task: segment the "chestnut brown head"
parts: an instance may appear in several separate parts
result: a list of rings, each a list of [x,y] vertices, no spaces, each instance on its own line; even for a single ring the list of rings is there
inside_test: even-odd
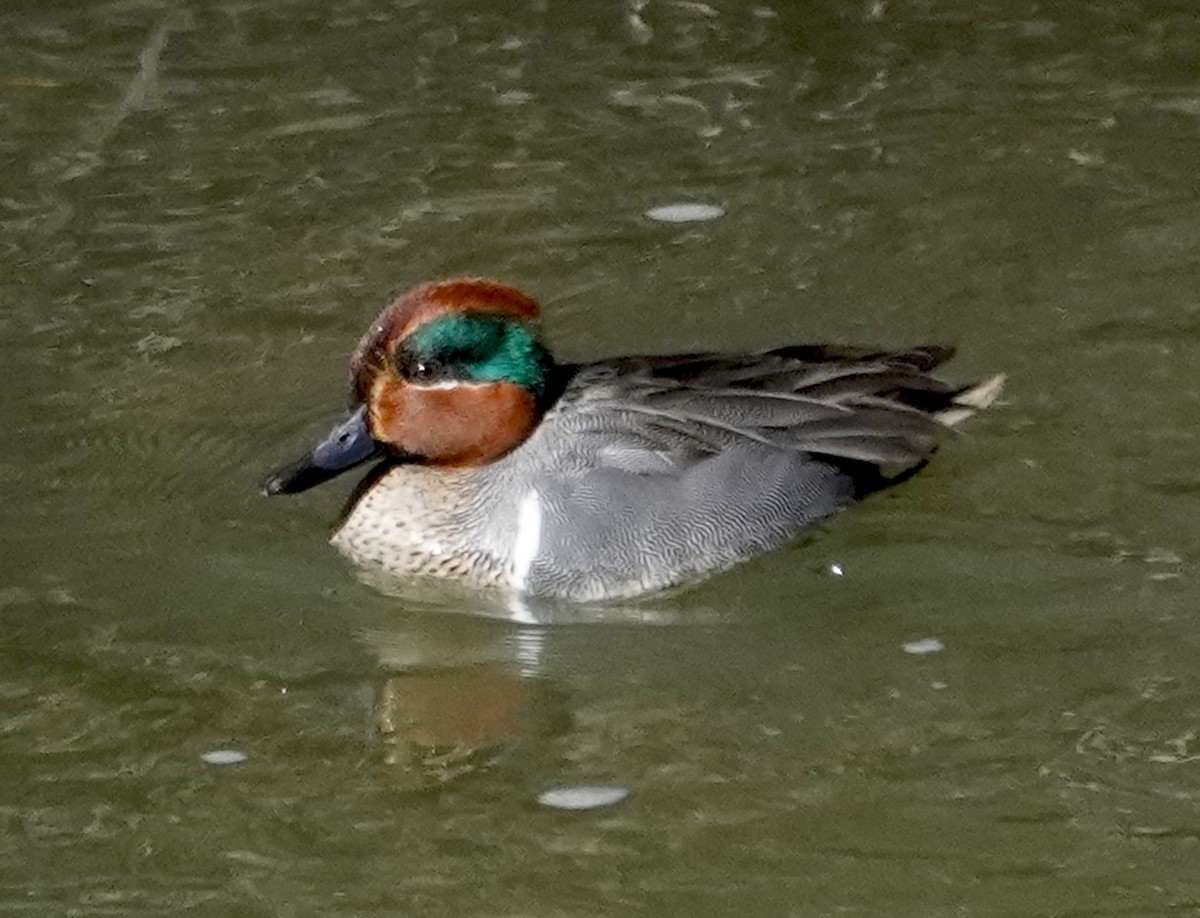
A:
[[[351,358],[352,412],[307,456],[271,477],[264,486],[269,494],[303,490],[376,455],[387,453],[398,460],[444,466],[473,466],[491,462],[515,448],[534,431],[549,399],[555,366],[533,327],[539,309],[534,301],[513,288],[492,281],[467,279],[427,284],[409,291],[385,309],[371,326]]]

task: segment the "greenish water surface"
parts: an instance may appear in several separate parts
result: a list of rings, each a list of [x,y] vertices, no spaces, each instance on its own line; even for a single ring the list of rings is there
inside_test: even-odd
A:
[[[1197,418],[1200,407],[1200,21],[1193,2],[753,2],[396,0],[51,3],[0,10],[0,613],[0,914],[573,916],[577,915],[1150,916],[1200,912],[1200,729]],[[397,288],[456,273],[502,277],[540,298],[549,341],[563,357],[822,342],[958,344],[957,378],[1009,373],[1006,396],[914,480],[838,519],[813,541],[756,561],[705,585],[597,623],[539,625],[482,617],[465,601],[430,610],[364,586],[324,541],[352,481],[286,500],[258,496],[261,476],[306,447],[344,405],[348,351]],[[629,789],[621,805],[571,814],[538,805],[547,788],[594,784]],[[684,225],[652,221],[648,209],[686,202],[719,205],[723,217]],[[240,765],[205,762],[215,749],[245,754]]]

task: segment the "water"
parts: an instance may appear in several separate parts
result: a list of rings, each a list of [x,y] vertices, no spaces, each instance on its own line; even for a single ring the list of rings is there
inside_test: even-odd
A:
[[[1200,225],[1195,214],[1200,26],[1191,3],[717,3],[249,2],[14,4],[0,14],[0,353],[8,397],[0,402],[0,911],[28,914],[863,915],[1154,915],[1196,911],[1200,734],[1195,567]],[[607,622],[539,627],[405,605],[358,582],[323,540],[351,481],[288,500],[259,498],[257,480],[311,442],[344,403],[346,355],[373,314],[400,286],[457,273],[499,275],[540,297],[553,346],[570,359],[635,350],[766,346],[790,341],[957,342],[959,379],[1007,371],[1006,402],[971,424],[920,477],[841,518],[817,539]],[[629,790],[616,806],[566,813],[537,803],[547,789],[590,785]],[[646,218],[654,208],[684,204],[720,208],[724,215],[680,224]]]

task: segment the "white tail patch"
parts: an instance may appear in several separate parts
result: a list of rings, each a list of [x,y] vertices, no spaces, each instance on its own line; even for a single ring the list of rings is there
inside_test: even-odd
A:
[[[954,427],[973,415],[994,403],[1002,391],[1006,378],[1004,374],[997,374],[962,392],[953,399],[954,407],[938,412],[934,416],[938,422],[948,427]]]

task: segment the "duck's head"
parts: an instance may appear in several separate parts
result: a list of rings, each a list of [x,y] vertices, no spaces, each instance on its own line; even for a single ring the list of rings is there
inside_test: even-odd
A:
[[[381,313],[361,340],[351,360],[352,395],[350,412],[307,455],[271,475],[263,485],[267,494],[300,492],[379,455],[400,461],[455,467],[482,465],[501,457],[525,440],[536,427],[552,395],[555,364],[535,331],[538,303],[510,286],[483,279],[459,279],[424,284],[402,295]]]

